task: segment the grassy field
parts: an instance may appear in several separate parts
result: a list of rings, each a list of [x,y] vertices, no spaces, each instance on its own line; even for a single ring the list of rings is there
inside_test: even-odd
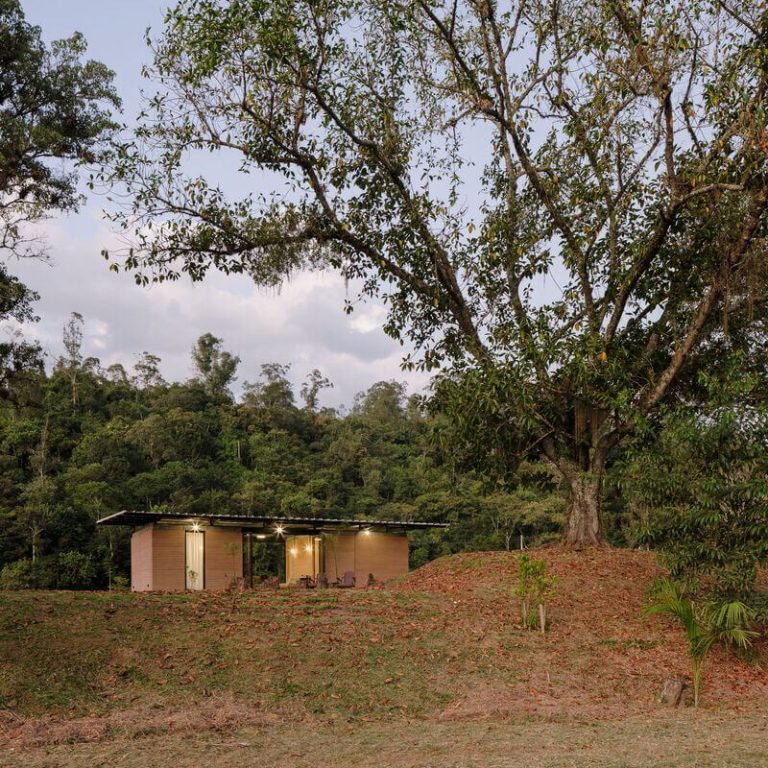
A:
[[[655,700],[664,677],[688,674],[683,638],[673,624],[641,615],[646,592],[659,570],[648,553],[613,551],[585,554],[550,548],[542,553],[559,582],[550,609],[551,629],[545,638],[521,628],[513,595],[516,556],[503,553],[460,555],[435,562],[388,589],[373,591],[291,591],[209,595],[147,595],[84,593],[0,593],[0,766],[192,766],[204,759],[208,766],[340,763],[344,765],[441,766],[508,765],[553,766],[759,766],[768,764],[767,649],[759,644],[750,660],[735,659],[718,650],[707,667],[702,711],[663,709]]]

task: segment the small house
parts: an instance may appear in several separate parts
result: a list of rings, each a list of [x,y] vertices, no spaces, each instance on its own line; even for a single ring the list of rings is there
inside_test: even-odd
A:
[[[371,576],[379,584],[407,573],[409,557],[408,531],[447,527],[444,523],[345,520],[341,519],[230,515],[223,514],[194,516],[171,512],[122,511],[99,520],[98,525],[132,526],[131,547],[131,587],[133,591],[222,590],[236,584],[254,585],[252,552],[257,544],[269,542],[279,547],[285,565],[281,570],[284,584],[313,583],[321,573],[332,585],[345,576],[357,586],[366,586]]]

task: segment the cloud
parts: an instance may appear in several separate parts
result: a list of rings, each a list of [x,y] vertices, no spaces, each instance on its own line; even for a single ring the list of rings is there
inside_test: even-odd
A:
[[[291,377],[297,387],[309,371],[318,367],[336,386],[324,396],[325,405],[351,404],[356,393],[385,378],[406,381],[412,391],[418,391],[429,381],[425,375],[403,372],[400,367],[404,349],[381,331],[386,310],[377,303],[358,304],[350,316],[343,312],[344,298],[357,295],[351,286],[348,292],[342,279],[333,273],[300,273],[278,290],[259,289],[245,277],[211,273],[204,282],[195,284],[187,279],[146,288],[136,286],[131,275],[110,272],[100,254],[101,249],[116,244],[116,236],[91,212],[74,220],[49,221],[43,226],[50,245],[51,262],[21,261],[10,264],[11,271],[42,296],[36,307],[41,322],[24,327],[26,337],[39,340],[51,363],[62,353],[61,331],[73,310],[85,316],[84,354],[99,357],[105,367],[117,361],[130,368],[144,349],[161,356],[163,374],[170,380],[187,380],[192,374],[190,351],[196,339],[206,331],[222,338],[226,349],[241,356],[237,383],[257,380],[263,362],[291,363]]]
[[[29,261],[12,263],[9,269],[42,295],[36,309],[42,321],[24,329],[27,336],[39,339],[51,363],[62,353],[61,330],[73,310],[85,316],[84,354],[99,357],[105,367],[118,361],[129,369],[143,349],[161,356],[164,377],[183,381],[191,375],[190,350],[198,336],[208,331],[224,339],[225,347],[242,358],[237,381],[257,380],[263,362],[291,363],[293,381],[298,385],[308,371],[318,368],[335,383],[335,389],[323,394],[327,405],[351,404],[355,393],[382,379],[406,380],[413,391],[427,383],[427,376],[401,372],[402,348],[380,330],[386,310],[375,303],[358,305],[351,316],[343,313],[346,290],[343,281],[333,274],[299,274],[278,292],[259,291],[247,278],[212,274],[204,283],[194,285],[185,280],[148,289],[136,287],[130,275],[114,275],[99,254],[102,248],[116,244],[116,237],[101,220],[100,207],[106,201],[93,198],[77,215],[45,222],[40,229],[48,236],[51,265]],[[144,32],[148,24],[160,29],[167,1],[135,0],[131,3],[94,3],[90,0],[53,3],[49,0],[25,0],[25,10],[31,22],[41,24],[48,39],[67,36],[77,27],[90,43],[89,56],[102,60],[115,70],[128,122],[141,106],[140,89],[147,85],[138,74],[150,55],[144,44]],[[210,161],[228,184],[253,184],[253,177],[239,177],[220,165],[225,160],[218,156]]]

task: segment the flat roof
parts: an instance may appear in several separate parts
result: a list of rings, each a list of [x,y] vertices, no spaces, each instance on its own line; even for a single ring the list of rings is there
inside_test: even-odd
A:
[[[172,523],[185,525],[196,524],[236,527],[261,531],[269,530],[274,533],[307,531],[316,532],[324,530],[359,530],[368,529],[384,531],[395,530],[417,530],[447,528],[450,524],[437,522],[367,520],[334,518],[316,518],[219,514],[194,515],[172,512],[134,511],[124,510],[98,520],[96,525],[140,526],[155,522]],[[279,526],[284,531],[276,531]]]

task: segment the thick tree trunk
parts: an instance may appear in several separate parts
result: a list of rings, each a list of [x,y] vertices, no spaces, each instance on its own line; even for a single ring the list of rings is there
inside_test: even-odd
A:
[[[593,444],[587,449],[581,450],[579,457],[564,457],[552,439],[542,441],[545,455],[567,483],[570,490],[568,520],[564,536],[564,543],[575,548],[598,547],[603,545],[601,510],[602,477],[609,448],[613,443],[610,435],[599,442],[593,438],[601,426],[599,420],[592,419]]]
[[[571,495],[568,522],[565,539],[566,544],[579,547],[598,546],[602,545],[602,533],[600,499],[600,481],[599,476],[579,474],[569,478],[570,491]]]

